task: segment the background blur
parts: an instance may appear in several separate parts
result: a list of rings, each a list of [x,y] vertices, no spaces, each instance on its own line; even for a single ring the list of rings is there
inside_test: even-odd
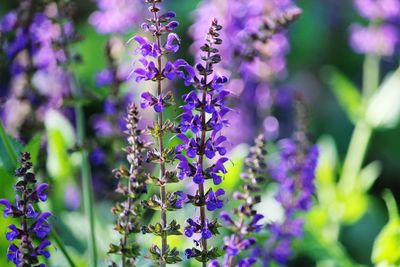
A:
[[[363,56],[354,53],[349,46],[349,26],[354,22],[364,21],[355,11],[351,0],[301,0],[297,3],[303,10],[303,15],[290,28],[289,32],[291,49],[288,58],[288,75],[285,83],[289,87],[303,92],[307,103],[307,109],[310,119],[310,132],[315,141],[329,135],[336,144],[339,162],[342,162],[347,150],[353,126],[330,88],[327,73],[330,68],[334,67],[360,87],[362,79]],[[376,160],[381,162],[382,172],[370,189],[365,210],[350,223],[344,223],[340,229],[339,238],[341,247],[351,261],[371,267],[371,256],[374,240],[387,221],[387,211],[382,196],[384,189],[389,188],[400,202],[400,124],[394,128],[375,132],[367,152],[365,164]],[[88,91],[93,91],[94,101],[85,109],[89,123],[92,115],[100,112],[102,108],[102,101],[108,94],[106,89],[97,87],[95,83],[95,74],[105,67],[104,46],[110,36],[98,34],[88,22],[88,17],[96,8],[95,4],[87,0],[76,1],[75,20],[78,34],[82,35],[83,41],[73,45],[73,49],[79,51],[84,62],[74,70],[81,85]],[[60,209],[56,222],[63,236],[78,262],[85,266],[85,256],[82,252],[85,248],[82,216],[80,212],[78,181],[73,176],[74,157],[71,166],[58,165],[66,171],[62,174],[56,173],[60,178],[53,183],[55,192],[69,192],[77,195],[75,199],[79,203],[68,203],[66,208],[57,202],[65,201],[64,196],[55,194],[52,209]],[[101,169],[100,175],[105,176],[99,181],[95,180],[97,224],[99,236],[99,250],[106,251],[111,237],[113,216],[109,211],[113,195],[109,185],[113,185],[111,170]],[[317,244],[310,238],[297,243],[297,253],[290,266],[345,266],[329,252],[334,248]],[[194,0],[166,0],[168,6],[177,13],[177,19],[181,24],[177,31],[183,40],[191,40],[187,31],[192,22],[192,12],[200,1]],[[0,97],[6,97],[9,81],[8,66],[5,60],[0,60]],[[393,58],[381,60],[382,78],[387,73],[396,69],[399,59],[397,54]],[[4,260],[6,247],[5,239],[0,237],[0,267],[12,266]],[[0,6],[0,14],[5,14],[8,10],[16,8],[16,1],[2,0]],[[193,63],[188,50],[189,42],[184,41],[178,55]],[[58,263],[50,266],[66,266],[58,252],[51,259]],[[125,90],[132,90],[135,96],[140,94],[134,91],[139,87],[134,83],[128,83]],[[235,149],[238,157],[242,157],[244,153],[240,147]],[[130,33],[124,34],[123,38],[127,41],[134,32],[134,28]],[[10,193],[1,186],[0,197]],[[122,141],[110,149],[116,150],[123,145]],[[309,223],[313,229],[314,220],[310,219]],[[1,219],[0,234],[4,233]],[[347,205],[359,205],[356,201]],[[89,136],[94,134],[89,128]],[[329,210],[331,214],[336,210]]]

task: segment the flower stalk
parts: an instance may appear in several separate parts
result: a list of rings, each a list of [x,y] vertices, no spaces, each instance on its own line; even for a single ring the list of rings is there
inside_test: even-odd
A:
[[[170,11],[162,14],[158,4],[162,2],[161,0],[146,0],[152,17],[148,19],[142,25],[143,30],[152,34],[154,41],[150,41],[146,38],[141,36],[136,36],[131,39],[139,43],[136,52],[141,54],[142,58],[139,60],[143,66],[135,69],[136,81],[152,81],[156,83],[156,91],[155,95],[149,92],[142,93],[141,108],[153,107],[156,114],[154,124],[148,127],[146,132],[151,135],[157,145],[148,148],[147,161],[152,162],[159,166],[159,174],[157,178],[148,173],[148,183],[155,185],[159,188],[159,195],[153,195],[150,199],[142,202],[145,208],[157,210],[160,212],[160,221],[153,225],[143,226],[142,233],[151,233],[161,238],[161,248],[156,245],[151,245],[149,257],[160,266],[164,266],[181,261],[178,251],[174,248],[170,248],[168,244],[168,236],[175,235],[181,235],[180,226],[175,220],[168,222],[167,211],[172,211],[181,207],[178,200],[178,195],[167,191],[167,185],[170,183],[177,183],[179,180],[175,171],[169,170],[167,165],[172,163],[175,157],[175,153],[173,148],[166,147],[164,141],[166,134],[173,132],[175,125],[169,120],[164,120],[164,109],[174,104],[174,100],[171,91],[165,92],[162,83],[164,79],[173,80],[180,78],[185,80],[190,79],[192,71],[191,67],[183,59],[178,59],[173,62],[163,58],[168,54],[177,52],[179,48],[180,38],[172,31],[180,24],[176,21],[172,20],[175,16],[175,13]]]
[[[50,212],[39,213],[37,203],[47,201],[47,196],[45,192],[49,186],[46,183],[38,184],[35,176],[31,171],[32,165],[29,153],[25,152],[21,154],[20,163],[20,167],[16,170],[15,174],[18,180],[15,186],[16,195],[15,204],[6,199],[0,199],[0,205],[4,205],[4,217],[10,216],[19,220],[20,224],[19,226],[12,224],[8,227],[10,231],[6,233],[6,239],[11,242],[7,251],[7,259],[15,264],[15,266],[26,266],[45,267],[46,265],[40,262],[40,257],[50,258],[50,254],[46,248],[52,243],[47,239],[50,233],[51,228],[47,221],[51,214]],[[20,240],[18,246],[13,242]],[[35,240],[40,241],[37,245]]]

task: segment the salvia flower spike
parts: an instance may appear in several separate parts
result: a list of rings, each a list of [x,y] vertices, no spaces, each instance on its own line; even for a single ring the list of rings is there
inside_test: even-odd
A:
[[[127,160],[129,163],[129,169],[122,167],[115,171],[115,176],[119,181],[116,191],[123,196],[124,200],[116,204],[111,210],[117,217],[115,229],[120,235],[120,241],[118,245],[112,244],[111,243],[109,253],[114,254],[122,255],[122,266],[134,266],[136,258],[139,255],[140,247],[134,239],[134,234],[141,232],[140,219],[142,212],[142,207],[139,201],[143,194],[147,192],[146,178],[143,168],[145,161],[145,154],[148,144],[143,141],[142,134],[143,131],[139,129],[138,124],[140,118],[138,109],[135,104],[130,104],[127,109],[126,128],[126,133],[128,145],[125,149]],[[111,266],[118,266],[114,261]]]
[[[185,250],[186,258],[194,258],[206,266],[207,262],[220,256],[221,252],[219,248],[208,248],[208,241],[211,237],[218,234],[219,223],[215,220],[207,219],[206,210],[211,211],[222,208],[223,204],[221,197],[226,192],[221,188],[215,191],[211,188],[206,191],[205,184],[206,180],[212,180],[215,185],[222,183],[222,175],[227,172],[223,164],[228,160],[225,156],[226,150],[223,144],[227,139],[220,132],[228,123],[225,117],[229,110],[225,105],[225,99],[230,93],[223,88],[228,78],[214,73],[213,66],[221,61],[221,57],[218,52],[218,47],[222,42],[218,33],[222,28],[214,18],[208,32],[206,42],[201,48],[204,53],[201,59],[205,62],[195,65],[199,76],[193,76],[191,81],[188,81],[195,89],[182,97],[185,103],[183,107],[184,112],[181,118],[177,136],[183,143],[176,147],[176,157],[179,161],[178,167],[180,180],[189,176],[197,186],[196,195],[182,194],[183,201],[192,203],[195,207],[199,207],[200,212],[199,217],[188,219],[184,231],[186,236],[194,239],[196,246]],[[206,159],[213,160],[214,164],[206,168]],[[190,131],[194,135],[190,139],[185,133]],[[216,159],[217,154],[222,157]]]
[[[42,257],[49,258],[50,254],[46,248],[52,244],[47,238],[50,232],[51,228],[48,223],[48,219],[51,215],[50,211],[41,213],[37,210],[37,203],[47,201],[46,191],[48,187],[46,183],[38,184],[34,172],[31,172],[32,164],[30,161],[30,153],[24,152],[20,159],[20,167],[16,170],[15,174],[18,180],[14,188],[16,192],[15,202],[13,203],[6,199],[0,199],[0,205],[4,205],[4,216],[16,218],[19,222],[19,225],[12,224],[8,226],[9,231],[6,234],[6,239],[11,242],[7,251],[7,259],[11,261],[18,267],[45,267],[45,263],[40,263]]]
[[[317,145],[310,145],[306,133],[306,121],[304,107],[303,103],[297,99],[296,106],[298,129],[293,138],[281,140],[278,144],[280,151],[280,158],[278,164],[271,170],[272,178],[280,185],[275,198],[280,203],[284,210],[284,219],[280,222],[274,222],[268,225],[268,229],[270,233],[266,248],[263,248],[265,266],[269,266],[268,263],[275,262],[281,265],[285,265],[292,253],[292,243],[294,239],[302,236],[304,220],[298,213],[306,212],[312,207],[315,190],[315,173],[319,153]]]
[[[177,52],[180,44],[180,37],[172,31],[179,25],[178,22],[173,20],[175,13],[170,11],[162,14],[158,5],[163,1],[160,0],[146,0],[152,17],[148,19],[142,25],[143,30],[150,33],[155,40],[151,41],[147,38],[142,36],[134,36],[131,40],[136,42],[138,46],[135,53],[142,56],[139,61],[142,66],[133,70],[137,82],[146,81],[153,81],[156,85],[156,94],[149,92],[144,92],[141,96],[141,108],[152,108],[156,113],[156,119],[153,126],[147,128],[147,132],[152,135],[154,140],[157,145],[150,148],[148,152],[148,161],[157,164],[160,170],[160,177],[155,177],[149,174],[149,182],[159,187],[160,191],[159,195],[155,195],[143,203],[146,208],[152,209],[160,211],[160,217],[161,221],[153,225],[144,226],[141,230],[145,233],[151,233],[161,238],[161,249],[156,245],[152,245],[150,249],[150,258],[161,266],[176,263],[180,261],[179,252],[174,248],[170,248],[168,244],[168,236],[175,235],[181,235],[180,226],[174,219],[168,224],[167,217],[167,211],[171,211],[181,207],[177,194],[167,192],[166,184],[179,182],[175,171],[168,170],[168,165],[173,162],[175,152],[173,148],[166,147],[164,142],[165,134],[175,129],[174,124],[169,120],[164,120],[164,109],[174,104],[172,92],[165,92],[162,85],[164,80],[174,80],[180,78],[185,80],[185,82],[192,80],[194,71],[184,60],[178,59],[173,62],[167,60],[166,55]]]
[[[260,187],[266,180],[267,171],[266,168],[266,151],[265,147],[266,143],[265,139],[263,135],[259,135],[255,140],[255,145],[250,149],[250,153],[245,160],[245,170],[241,176],[243,183],[242,190],[234,193],[234,198],[242,202],[240,206],[234,209],[233,214],[226,212],[221,212],[220,217],[226,227],[233,232],[230,236],[225,237],[224,242],[225,258],[222,266],[229,267],[232,266],[251,266],[257,262],[257,258],[243,254],[245,251],[250,249],[256,242],[254,235],[262,230],[265,226],[259,222],[264,216],[257,212],[255,205],[261,201],[260,191],[263,189]],[[212,261],[213,266],[217,267],[221,266],[217,261]]]

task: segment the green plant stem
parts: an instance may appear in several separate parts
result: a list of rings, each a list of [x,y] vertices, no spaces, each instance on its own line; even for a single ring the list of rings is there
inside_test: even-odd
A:
[[[341,177],[339,181],[339,186],[343,191],[345,193],[350,193],[357,184],[357,179],[361,169],[373,131],[373,128],[366,122],[364,117],[361,117],[357,122],[355,126],[344,162]],[[375,55],[367,55],[364,62],[363,75],[363,89],[362,96],[363,98],[364,110],[367,105],[371,97],[377,90],[379,86],[379,74],[380,72],[379,67],[380,57]]]
[[[363,68],[363,95],[364,103],[368,101],[375,92],[377,89],[379,85],[379,80],[380,70],[379,66],[380,62],[380,57],[376,55],[367,55],[365,58]]]
[[[70,267],[76,267],[76,265],[73,261],[62,241],[62,240],[54,230],[52,230],[50,234],[51,237],[57,245],[66,259]]]
[[[84,210],[88,224],[88,233],[89,231],[88,240],[89,262],[89,267],[97,267],[97,254],[95,234],[95,226],[93,192],[93,187],[91,177],[91,173],[90,164],[88,160],[88,152],[84,145],[86,137],[85,126],[85,116],[82,104],[80,101],[83,96],[81,89],[77,83],[74,75],[65,68],[66,73],[69,74],[69,86],[70,86],[73,98],[75,100],[74,107],[76,119],[76,131],[77,139],[76,144],[81,150],[81,168],[82,190]],[[61,29],[61,34],[63,41],[62,46],[67,58],[67,62],[72,63],[72,58],[68,47],[69,43],[62,26]],[[57,1],[56,3],[59,11],[60,11],[59,18],[60,22],[63,19],[65,7],[61,2]],[[63,3],[65,4],[69,1],[67,0]]]
[[[341,178],[339,182],[339,186],[344,193],[348,193],[352,192],[357,183],[356,184],[357,177],[362,169],[362,165],[368,146],[370,140],[372,135],[372,128],[362,120],[357,122],[357,123],[353,132],[346,157],[344,163]]]
[[[91,178],[91,172],[90,165],[88,161],[88,153],[86,149],[83,144],[85,139],[85,124],[83,107],[80,103],[76,103],[75,108],[76,116],[77,144],[81,149],[81,166],[82,188],[84,209],[88,224],[88,233],[89,231],[88,240],[89,262],[89,266],[93,267],[97,267],[97,253],[96,249],[95,228],[94,212],[93,193],[93,188]],[[74,98],[76,99],[80,99],[81,95],[80,91],[76,86]]]
[[[84,146],[84,142],[86,137],[85,128],[85,122],[84,111],[81,102],[75,102],[74,106],[76,117],[76,123],[77,145],[81,150],[81,168],[82,188],[83,202],[84,210],[88,224],[88,240],[89,262],[90,267],[97,267],[97,252],[96,248],[95,227],[93,192],[93,188],[92,184],[90,164],[88,160],[88,151]],[[71,86],[73,93],[73,98],[77,101],[82,98],[82,93],[79,87],[74,82],[72,75],[71,76]]]

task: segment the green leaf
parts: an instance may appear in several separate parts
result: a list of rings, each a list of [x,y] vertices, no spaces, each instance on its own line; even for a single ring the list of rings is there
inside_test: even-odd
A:
[[[21,152],[22,146],[21,144],[7,134],[3,126],[2,122],[0,122],[0,165],[4,166],[9,172],[13,172],[17,165],[17,159],[20,152]]]
[[[372,127],[377,128],[385,128],[387,129],[395,127],[397,125],[400,118],[400,67],[391,75],[385,80],[378,91],[372,97],[367,108],[366,113],[366,120]]]
[[[75,136],[73,128],[69,121],[60,113],[56,111],[50,111],[46,113],[45,121],[46,131],[48,140],[47,149],[48,150],[47,167],[49,173],[52,177],[56,179],[65,181],[65,179],[71,178],[72,174],[73,165],[68,150],[74,146],[75,142]]]
[[[379,161],[374,161],[362,169],[360,173],[360,179],[361,187],[364,192],[366,192],[371,188],[373,184],[379,176],[381,172],[382,167]]]
[[[333,68],[328,70],[327,75],[328,82],[331,86],[332,90],[338,101],[348,116],[351,121],[354,122],[360,117],[362,109],[362,98],[360,92],[357,88],[347,77],[342,74],[337,70]]]
[[[385,194],[385,200],[386,200],[389,212],[389,221],[385,227],[381,231],[374,243],[372,255],[372,262],[375,264],[380,264],[388,266],[400,266],[400,219],[397,206],[392,194],[388,190]]]

